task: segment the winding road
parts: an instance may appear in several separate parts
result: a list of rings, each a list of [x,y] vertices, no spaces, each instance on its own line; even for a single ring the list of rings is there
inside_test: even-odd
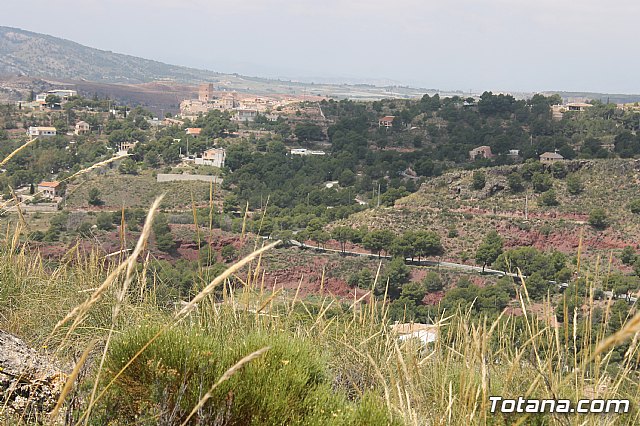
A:
[[[477,266],[449,262],[429,260],[417,260],[409,258],[405,258],[405,262],[410,265],[432,267],[454,270],[480,273],[497,276],[508,276],[514,278],[519,278],[518,274],[488,268],[484,268]],[[391,256],[351,251],[345,251],[308,245],[296,240],[288,240],[290,245],[304,249],[309,249],[329,253],[335,253],[344,255],[379,259],[385,259],[390,260]],[[633,304],[637,302],[638,297],[628,294],[621,294],[617,295],[610,291],[603,291],[604,297],[623,300]],[[555,285],[561,290],[568,289],[569,283],[558,283],[555,281],[549,281],[549,284]],[[527,276],[522,277],[527,279]],[[269,239],[269,237],[264,238]]]

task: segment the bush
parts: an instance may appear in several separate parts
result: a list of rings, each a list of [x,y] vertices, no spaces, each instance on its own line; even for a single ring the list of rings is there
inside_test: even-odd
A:
[[[523,191],[524,189],[522,178],[522,177],[519,173],[515,172],[509,174],[507,178],[508,185],[511,191],[515,193]]]
[[[221,333],[217,336],[205,335],[198,331],[174,328],[160,336],[128,367],[109,390],[104,407],[110,418],[104,420],[108,422],[115,420],[131,424],[145,418],[154,418],[155,424],[181,424],[205,392],[211,388],[226,371],[242,358],[262,348],[271,347],[266,353],[246,364],[229,379],[212,391],[211,397],[191,420],[191,424],[215,424],[217,419],[224,418],[226,425],[327,424],[394,424],[376,396],[367,394],[357,403],[349,402],[343,393],[334,391],[324,360],[315,344],[290,335],[251,333],[240,338],[234,333]],[[128,331],[113,343],[106,364],[110,380],[157,332],[156,327],[144,327]]]
[[[606,213],[604,209],[600,208],[595,209],[591,210],[588,221],[591,226],[597,229],[603,229],[608,226],[608,222]]]
[[[631,265],[635,263],[637,259],[636,250],[631,246],[626,246],[622,251],[620,259],[623,264],[627,265]]]
[[[535,172],[532,177],[532,185],[534,190],[539,193],[547,191],[552,187],[553,183],[550,176],[544,174],[539,172]]]
[[[112,230],[114,228],[113,224],[113,220],[114,218],[111,213],[104,212],[100,212],[97,216],[96,220],[96,224],[98,228],[98,229],[106,231]]]
[[[238,255],[238,251],[233,245],[229,244],[224,246],[221,250],[221,255],[225,261],[230,262],[236,259]]]
[[[551,168],[551,172],[554,178],[558,179],[562,179],[566,177],[568,172],[566,166],[561,162],[556,162],[552,164]]]
[[[128,158],[123,160],[118,168],[118,170],[121,174],[125,174],[136,175],[137,173],[137,164],[132,159]]]
[[[103,202],[100,198],[100,191],[96,188],[94,187],[89,190],[88,199],[88,203],[93,206],[98,206],[103,204]]]
[[[429,292],[434,292],[442,290],[444,288],[444,284],[439,274],[435,272],[431,271],[425,276],[422,282],[425,288]]]
[[[584,191],[584,187],[582,181],[575,175],[571,175],[566,179],[567,192],[572,195],[577,195]],[[640,210],[640,206],[639,204],[639,208]]]
[[[484,172],[480,171],[477,171],[473,173],[473,177],[472,188],[476,190],[480,190],[484,188],[486,184],[486,177]]]
[[[540,201],[542,205],[547,206],[557,206],[559,203],[556,196],[556,192],[552,189],[550,189],[542,194],[540,198]]]
[[[635,214],[640,214],[640,199],[635,199],[628,204],[628,207],[631,212]]]

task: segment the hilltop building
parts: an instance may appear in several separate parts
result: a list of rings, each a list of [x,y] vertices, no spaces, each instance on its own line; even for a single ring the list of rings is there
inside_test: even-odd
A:
[[[201,84],[199,87],[199,95],[198,100],[201,102],[205,103],[212,102],[214,99],[214,93],[213,84],[209,83],[204,83],[206,84]]]
[[[478,147],[473,149],[474,150],[469,151],[469,156],[472,161],[474,161],[479,158],[484,159],[489,159],[494,157],[495,156],[492,152],[490,146],[482,146]]]
[[[52,90],[42,93],[36,95],[36,102],[44,104],[47,96],[52,95],[58,96],[62,101],[66,101],[70,99],[69,98],[77,96],[77,91],[73,90],[61,89],[55,89],[57,90]]]
[[[565,158],[560,154],[556,152],[546,152],[539,156],[539,158],[541,163],[544,164],[551,164],[558,161],[565,161]]]
[[[562,105],[554,105],[550,108],[552,108],[552,118],[556,120],[562,119],[564,113],[568,111],[583,112],[587,110],[588,108],[594,105],[582,102],[572,102],[574,103],[569,103]]]

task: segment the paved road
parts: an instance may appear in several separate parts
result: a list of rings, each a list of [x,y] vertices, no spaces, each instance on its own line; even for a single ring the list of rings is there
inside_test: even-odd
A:
[[[452,269],[483,273],[483,268],[478,266],[431,260],[418,260],[409,258],[405,258],[405,262],[412,265],[423,266],[440,267],[446,269]],[[294,246],[311,249],[324,252],[333,253],[337,253],[349,256],[355,256],[371,258],[378,258],[391,259],[391,256],[379,256],[375,254],[350,251],[343,251],[335,249],[325,248],[307,245],[295,240],[290,240],[289,243]],[[486,268],[484,270],[484,274],[503,276],[518,277],[517,274]]]
[[[412,265],[435,267],[446,269],[482,273],[484,268],[477,266],[456,263],[430,260],[417,260],[406,257],[405,262]],[[355,256],[371,258],[378,258],[391,259],[391,256],[379,256],[375,254],[350,251],[341,252],[341,250],[312,246],[300,242],[295,240],[289,240],[290,244],[297,247],[330,253],[337,253],[349,256]],[[614,295],[612,291],[602,291],[606,298],[612,298],[626,301],[633,304],[637,303],[638,297],[626,294],[618,295]],[[484,274],[499,276],[508,276],[514,278],[518,278],[518,274],[486,268],[485,267]],[[561,290],[568,289],[569,283],[558,283],[555,281],[549,281],[549,284],[556,285]],[[525,275],[523,278],[527,278]]]

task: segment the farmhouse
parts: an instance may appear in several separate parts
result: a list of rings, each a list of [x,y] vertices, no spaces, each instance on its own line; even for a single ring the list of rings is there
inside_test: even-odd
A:
[[[37,188],[38,192],[45,198],[53,199],[58,196],[58,189],[61,183],[57,181],[47,182],[49,181],[44,181],[39,183]]]
[[[565,159],[564,157],[556,152],[546,152],[539,156],[541,164],[551,164],[558,161],[564,161]]]
[[[479,158],[486,159],[493,158],[494,156],[489,146],[481,146],[469,151],[469,153],[470,159],[473,161]]]

